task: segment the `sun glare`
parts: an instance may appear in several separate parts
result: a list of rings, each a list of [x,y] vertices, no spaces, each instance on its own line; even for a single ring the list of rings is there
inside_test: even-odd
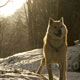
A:
[[[5,6],[1,7],[0,8],[0,15],[6,16],[10,16],[10,15],[14,14],[14,12],[22,6],[26,1],[27,0],[10,0]],[[0,2],[0,6],[5,4],[8,0],[1,0]]]

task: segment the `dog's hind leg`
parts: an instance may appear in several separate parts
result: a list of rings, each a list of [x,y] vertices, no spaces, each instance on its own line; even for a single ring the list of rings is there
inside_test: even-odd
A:
[[[44,57],[41,61],[39,68],[37,72],[39,75],[41,73],[42,69],[45,64],[45,59]]]

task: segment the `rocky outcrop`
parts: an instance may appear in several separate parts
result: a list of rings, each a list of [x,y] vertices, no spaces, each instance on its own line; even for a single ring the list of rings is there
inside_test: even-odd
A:
[[[69,47],[68,48],[68,71],[80,71],[80,44],[77,45]]]

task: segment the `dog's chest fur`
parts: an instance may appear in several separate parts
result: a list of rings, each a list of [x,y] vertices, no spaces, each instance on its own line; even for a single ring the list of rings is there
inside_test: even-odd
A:
[[[49,59],[50,62],[54,62],[53,61],[57,63],[62,60],[63,60],[64,56],[66,56],[66,52],[65,54],[66,50],[65,43],[65,37],[59,40],[55,40],[51,38],[53,37],[47,35],[46,39],[46,43],[44,43],[45,53],[44,54],[48,61]]]

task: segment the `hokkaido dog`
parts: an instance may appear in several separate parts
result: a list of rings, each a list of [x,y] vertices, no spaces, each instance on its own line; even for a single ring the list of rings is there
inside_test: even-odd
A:
[[[53,80],[53,76],[51,66],[52,63],[59,64],[59,68],[60,74],[59,80],[66,80],[66,74],[67,68],[66,70],[67,66],[66,68],[67,58],[67,35],[68,31],[66,25],[64,24],[64,20],[62,16],[60,20],[54,20],[53,18],[49,18],[48,26],[45,37],[44,37],[43,52],[43,58],[42,59],[38,70],[37,73],[40,74],[42,69],[45,64],[46,64],[47,69],[49,77],[49,80]]]

